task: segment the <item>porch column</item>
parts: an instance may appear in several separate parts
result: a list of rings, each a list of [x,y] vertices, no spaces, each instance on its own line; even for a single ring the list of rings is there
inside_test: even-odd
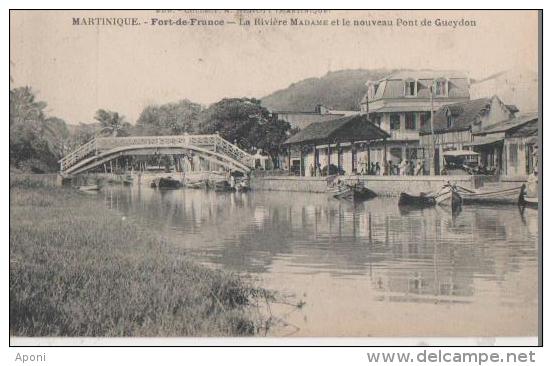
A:
[[[337,159],[337,174],[338,176],[341,168],[340,150],[340,146],[339,142],[336,143]]]
[[[329,176],[329,167],[331,160],[331,147],[330,143],[328,143],[327,154],[327,169],[328,170],[327,172]]]
[[[288,175],[291,175],[291,145],[289,145],[288,148]]]
[[[356,170],[355,161],[355,154],[356,150],[355,148],[355,144],[354,140],[352,141],[351,142],[351,173],[352,173]]]
[[[299,176],[303,176],[303,145],[301,145],[299,146],[300,152],[300,165],[299,163],[300,172]]]

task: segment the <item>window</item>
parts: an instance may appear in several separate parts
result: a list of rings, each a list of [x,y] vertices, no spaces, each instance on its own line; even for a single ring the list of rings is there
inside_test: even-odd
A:
[[[437,79],[435,82],[435,93],[433,93],[437,96],[446,96],[447,92],[447,81],[444,79]]]
[[[408,96],[416,96],[417,89],[415,80],[407,80],[405,83],[405,95]]]
[[[398,114],[391,114],[390,119],[390,129],[393,130],[400,130],[400,115]]]
[[[410,112],[405,114],[405,129],[410,130],[415,130],[416,128],[415,118],[415,114],[412,112]]]
[[[420,129],[422,129],[429,125],[430,119],[430,112],[423,112],[421,113],[420,114]]]

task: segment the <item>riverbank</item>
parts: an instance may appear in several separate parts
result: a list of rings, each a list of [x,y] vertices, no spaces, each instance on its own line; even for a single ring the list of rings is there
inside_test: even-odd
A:
[[[257,301],[265,302],[269,294],[243,278],[232,274],[207,268],[190,262],[184,255],[156,234],[104,207],[102,203],[74,190],[52,187],[30,179],[10,180],[10,335],[15,336],[230,336],[253,335],[261,331],[266,322],[258,310]]]

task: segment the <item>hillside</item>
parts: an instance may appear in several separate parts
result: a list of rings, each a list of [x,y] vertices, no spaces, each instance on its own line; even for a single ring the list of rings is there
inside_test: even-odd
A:
[[[291,84],[288,88],[277,91],[263,98],[262,99],[262,105],[272,110],[301,111],[313,111],[317,104],[322,104],[332,109],[345,110],[360,110],[359,104],[363,96],[366,92],[366,87],[365,83],[369,80],[377,80],[394,71],[393,70],[379,69],[374,70],[360,69],[355,70],[345,70],[330,72],[319,78],[310,78]]]

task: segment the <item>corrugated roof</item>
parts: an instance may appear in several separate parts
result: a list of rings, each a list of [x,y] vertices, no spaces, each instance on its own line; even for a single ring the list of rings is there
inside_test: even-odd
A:
[[[500,122],[492,125],[488,126],[482,130],[473,134],[487,134],[491,133],[504,132],[523,125],[532,121],[538,121],[538,115],[535,113],[528,113],[530,114],[525,114],[509,120]]]
[[[353,115],[334,120],[323,122],[316,122],[311,124],[286,140],[283,144],[292,144],[312,142],[319,142],[333,140],[338,142],[342,142],[354,140],[358,141],[380,139],[389,137],[389,134],[382,130],[371,122],[363,115]]]

